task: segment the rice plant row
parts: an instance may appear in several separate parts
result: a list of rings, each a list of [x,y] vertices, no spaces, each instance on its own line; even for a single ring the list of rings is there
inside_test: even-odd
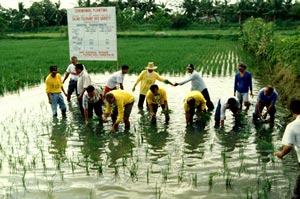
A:
[[[185,68],[188,63],[193,63],[198,71],[201,71],[203,75],[230,75],[235,69],[237,63],[247,58],[247,55],[240,48],[236,41],[195,38],[159,38],[154,37],[138,38],[129,38],[123,37],[118,39],[118,62],[98,61],[80,61],[85,65],[89,72],[94,73],[112,72],[118,69],[118,65],[126,64],[130,66],[129,73],[138,73],[143,69],[149,61],[153,61],[158,67],[158,72],[162,73],[181,74],[186,72]],[[0,84],[0,94],[9,91],[14,91],[24,87],[40,83],[48,73],[48,66],[58,64],[59,72],[63,74],[69,62],[68,42],[66,39],[58,38],[54,39],[5,39],[1,40],[0,57],[1,55],[0,71],[3,75]]]

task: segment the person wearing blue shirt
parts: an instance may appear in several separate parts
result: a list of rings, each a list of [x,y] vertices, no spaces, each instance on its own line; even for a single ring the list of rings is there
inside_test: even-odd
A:
[[[277,100],[278,94],[276,90],[271,86],[273,85],[269,85],[266,87],[261,89],[259,92],[257,100],[257,103],[255,107],[255,111],[253,114],[253,120],[262,119],[266,119],[268,113],[270,116],[270,122],[273,123],[275,118],[276,108],[275,109],[275,104]],[[267,110],[264,114],[263,111],[264,107],[268,108],[267,109]]]
[[[238,68],[239,72],[235,74],[234,89],[234,96],[236,96],[239,100],[241,105],[241,107],[243,102],[246,107],[249,108],[250,104],[249,99],[249,89],[251,97],[253,97],[252,88],[252,75],[250,72],[246,71],[246,65],[243,63],[239,63]]]

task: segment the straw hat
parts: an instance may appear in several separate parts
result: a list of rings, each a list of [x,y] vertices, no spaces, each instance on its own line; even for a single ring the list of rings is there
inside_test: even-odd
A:
[[[148,70],[154,70],[158,67],[154,65],[154,62],[148,62],[148,66],[145,68]]]

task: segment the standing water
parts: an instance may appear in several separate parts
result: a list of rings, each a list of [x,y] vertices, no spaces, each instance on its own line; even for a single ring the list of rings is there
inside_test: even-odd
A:
[[[111,123],[106,123],[101,128],[96,120],[86,126],[78,111],[77,102],[74,95],[68,106],[67,118],[62,118],[60,114],[57,118],[52,118],[50,106],[47,101],[44,84],[23,90],[15,94],[8,94],[0,99],[1,114],[0,123],[0,198],[59,198],[63,199],[96,198],[228,198],[290,198],[295,181],[297,168],[295,154],[287,155],[285,162],[278,159],[272,154],[282,146],[280,141],[285,127],[284,116],[286,111],[278,106],[275,124],[252,124],[252,114],[256,98],[251,99],[252,104],[240,125],[235,125],[234,119],[229,111],[226,112],[225,129],[214,128],[213,114],[209,123],[204,129],[198,127],[186,128],[183,101],[190,89],[190,84],[174,87],[157,81],[158,86],[162,86],[167,90],[169,106],[172,111],[169,124],[164,124],[164,116],[158,112],[157,125],[150,124],[150,116],[147,110],[139,111],[137,107],[138,93],[139,87],[133,94],[136,100],[130,117],[131,125],[129,132],[124,130],[124,124],[120,125],[119,132],[109,133]],[[215,105],[220,97],[232,95],[234,77],[227,75],[220,77],[207,75],[203,77]],[[125,90],[130,92],[137,75],[126,75],[124,84]],[[92,81],[103,86],[108,74],[93,74]],[[180,82],[185,77],[179,76],[161,75],[173,82]],[[262,85],[254,79],[254,92],[256,96]]]

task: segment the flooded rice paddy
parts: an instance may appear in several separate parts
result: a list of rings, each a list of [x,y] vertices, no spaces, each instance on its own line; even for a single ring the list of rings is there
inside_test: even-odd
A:
[[[294,152],[287,156],[283,162],[272,154],[281,147],[281,139],[285,125],[286,111],[278,105],[275,125],[265,124],[253,125],[252,120],[253,104],[246,113],[241,125],[235,125],[234,119],[228,111],[224,129],[214,129],[213,115],[204,130],[195,126],[191,128],[186,128],[183,107],[183,100],[190,89],[190,84],[174,87],[159,82],[168,92],[169,107],[172,111],[170,123],[165,125],[163,116],[158,111],[158,120],[156,125],[150,125],[150,116],[146,109],[139,111],[137,107],[138,93],[138,87],[134,94],[136,101],[130,118],[131,128],[128,132],[124,131],[124,127],[122,123],[118,132],[109,134],[110,123],[104,124],[103,128],[99,126],[96,120],[87,126],[79,114],[75,97],[68,104],[67,118],[53,118],[45,93],[44,84],[23,90],[14,94],[8,94],[0,99],[1,114],[0,123],[0,198],[26,198],[30,199],[51,198],[67,199],[104,198],[228,198],[290,198],[297,172],[297,162]],[[203,76],[212,99],[215,105],[220,96],[233,94],[233,75],[221,77]],[[125,90],[131,91],[137,75],[127,75],[124,84]],[[98,84],[104,84],[108,74],[94,74],[91,79]],[[165,75],[171,82],[178,82],[185,77]],[[262,87],[254,78],[254,94]],[[256,97],[250,101],[255,104]]]

